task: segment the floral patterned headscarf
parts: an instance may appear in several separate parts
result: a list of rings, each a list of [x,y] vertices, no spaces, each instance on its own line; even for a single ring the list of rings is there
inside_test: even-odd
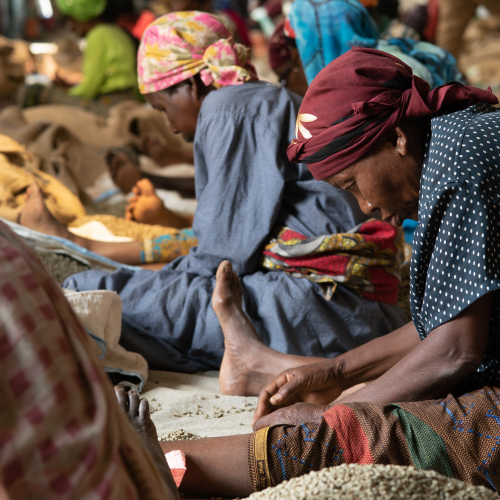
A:
[[[194,11],[188,12],[175,12],[161,17],[148,26],[143,36],[138,54],[139,89],[143,95],[166,89],[199,73],[204,84],[208,86],[212,84],[218,88],[225,86],[242,84],[248,81],[258,79],[255,70],[249,60],[249,49],[242,45],[235,43],[228,28],[215,15]]]

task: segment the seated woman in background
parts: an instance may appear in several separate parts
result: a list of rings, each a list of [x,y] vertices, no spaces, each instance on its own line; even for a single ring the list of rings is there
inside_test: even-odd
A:
[[[164,452],[180,448],[186,453],[188,466],[180,491],[239,498],[312,471],[345,463],[409,465],[500,491],[500,449],[498,442],[500,415],[500,266],[498,256],[500,241],[499,201],[500,197],[500,113],[490,105],[499,102],[491,92],[452,83],[433,90],[399,59],[374,49],[354,49],[327,66],[312,83],[300,109],[298,135],[288,149],[289,159],[307,162],[315,178],[352,193],[365,213],[381,212],[383,219],[399,226],[404,218],[418,218],[412,260],[410,297],[412,321],[398,330],[330,360],[302,358],[304,365],[285,371],[262,390],[254,419],[254,434],[180,442],[161,442]],[[223,365],[246,381],[292,361],[290,357],[263,346],[241,306],[241,288],[229,262],[221,263],[212,303],[227,339]],[[371,383],[338,399],[343,391],[365,382]],[[294,307],[308,309],[310,303],[305,299]]]
[[[308,88],[305,79],[309,85],[315,77],[325,66],[350,49],[356,47],[375,48],[394,55],[402,60],[412,68],[414,74],[427,81],[432,89],[450,81],[465,82],[456,65],[455,59],[446,51],[432,44],[407,38],[391,38],[387,40],[381,39],[377,26],[363,2],[356,0],[294,0],[289,16],[285,22],[278,26],[274,35],[270,41],[270,63],[284,85],[291,90],[303,96]]]
[[[143,38],[139,52],[140,90],[155,108],[165,111],[173,129],[194,142],[196,192],[198,203],[192,228],[199,245],[158,272],[120,270],[112,274],[93,271],[72,276],[65,283],[65,287],[80,290],[106,289],[116,291],[123,301],[122,345],[143,354],[152,368],[187,372],[220,368],[224,346],[223,332],[211,305],[216,272],[221,260],[231,259],[235,270],[242,279],[245,306],[264,344],[287,353],[333,357],[403,325],[406,319],[390,293],[397,291],[399,262],[399,234],[390,225],[376,221],[379,241],[359,232],[345,244],[356,242],[373,256],[388,258],[379,276],[391,298],[377,294],[380,287],[350,271],[351,257],[345,257],[339,268],[317,271],[317,276],[299,277],[279,259],[278,253],[307,256],[304,238],[315,238],[316,246],[344,240],[338,233],[346,233],[367,220],[348,193],[315,182],[305,165],[292,163],[286,157],[286,147],[294,136],[296,118],[301,99],[279,86],[258,81],[253,68],[248,62],[248,49],[233,42],[226,27],[213,15],[197,12],[167,14],[150,25]],[[220,381],[225,392],[255,394],[278,373],[273,371],[267,376],[244,389],[229,379]],[[334,285],[325,274],[340,273],[352,277],[352,285],[365,285],[367,294],[358,293],[355,286]],[[265,244],[270,244],[265,268],[261,264]],[[32,210],[32,224],[25,219],[24,224],[37,229],[36,214]],[[284,227],[293,238],[285,241],[279,228]],[[298,310],[296,304],[304,301],[308,303],[307,312]]]
[[[72,28],[78,35],[86,38],[86,48],[84,54],[82,71],[84,79],[77,85],[72,87],[66,92],[56,87],[40,89],[37,85],[29,87],[18,97],[24,107],[42,104],[59,104],[74,105],[105,116],[110,107],[122,101],[138,98],[137,87],[136,48],[130,35],[112,23],[118,15],[115,3],[107,5],[107,0],[57,0],[56,4],[60,12],[69,19]]]

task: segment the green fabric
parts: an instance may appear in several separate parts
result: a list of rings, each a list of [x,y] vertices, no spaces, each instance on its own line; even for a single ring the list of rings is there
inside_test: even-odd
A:
[[[89,21],[98,17],[104,12],[107,4],[107,0],[56,0],[58,10],[64,15],[72,18],[78,21],[84,22]]]
[[[136,50],[131,38],[121,29],[111,24],[100,24],[90,30],[86,37],[87,47],[84,54],[83,69],[83,82],[69,90],[70,95],[92,99],[100,95],[127,89],[133,89],[137,87],[136,61]]]
[[[455,478],[451,465],[445,443],[441,437],[437,433],[421,420],[409,412],[395,405],[396,407],[390,412],[399,419],[405,436],[414,466],[419,469],[426,470],[433,470],[445,476]]]

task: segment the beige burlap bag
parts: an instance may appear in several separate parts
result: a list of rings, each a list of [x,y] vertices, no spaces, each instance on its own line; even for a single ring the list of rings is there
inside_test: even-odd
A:
[[[38,170],[38,160],[18,143],[5,135],[0,135],[0,217],[11,221],[16,222],[25,202],[25,192],[29,185],[36,183],[42,191],[47,208],[58,221],[65,225],[78,217],[84,216],[86,212],[80,200],[58,180],[47,174]]]

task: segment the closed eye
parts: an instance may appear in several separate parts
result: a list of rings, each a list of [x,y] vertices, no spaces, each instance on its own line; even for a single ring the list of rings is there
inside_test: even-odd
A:
[[[353,181],[352,183],[348,185],[343,188],[344,190],[349,191],[354,187],[355,187],[356,183],[356,181]]]

